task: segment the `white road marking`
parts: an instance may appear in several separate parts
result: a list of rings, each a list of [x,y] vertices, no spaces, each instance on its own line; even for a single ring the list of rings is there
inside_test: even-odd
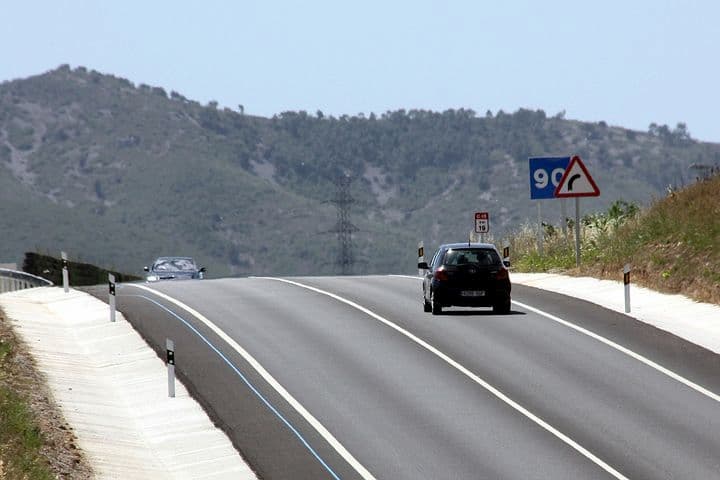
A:
[[[533,312],[544,317],[592,338],[618,351],[627,355],[636,360],[677,381],[717,402],[720,402],[720,395],[717,394],[699,385],[669,369],[625,347],[589,330],[574,324],[561,318],[526,304],[512,300],[512,303],[520,307]],[[422,278],[405,275],[388,275],[394,277],[416,279],[422,280]]]
[[[644,364],[669,377],[691,388],[713,400],[720,402],[720,396],[709,390],[699,385],[647,358],[598,334],[529,305],[519,302],[513,300],[512,303],[542,316],[592,338],[610,347],[619,351]]]
[[[321,435],[336,452],[345,459],[358,474],[365,480],[376,480],[374,476],[357,460],[350,453],[313,415],[309,412],[248,352],[206,317],[193,308],[170,296],[151,288],[136,284],[125,284],[127,285],[145,290],[176,305],[192,315],[204,324],[216,334],[247,361],[263,378],[279,394]]]
[[[327,296],[352,307],[366,314],[398,332],[438,357],[482,387],[515,410],[523,415],[553,435],[600,467],[616,479],[628,480],[629,479],[581,445],[546,422],[513,400],[483,379],[447,355],[405,329],[362,306],[352,301],[330,292],[294,281],[275,277],[255,277],[264,279],[277,281],[289,284]]]

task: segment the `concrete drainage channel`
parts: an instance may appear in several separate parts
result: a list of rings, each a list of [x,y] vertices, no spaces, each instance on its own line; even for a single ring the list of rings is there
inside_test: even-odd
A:
[[[168,373],[165,365],[118,311],[116,322],[110,322],[107,304],[87,294],[71,289],[66,293],[60,288],[27,288],[33,281],[3,274],[8,291],[0,296],[0,304],[18,335],[27,345],[66,419],[77,435],[79,447],[84,451],[98,478],[211,478],[256,479],[255,475],[245,463],[224,433],[215,427],[200,406],[179,382],[175,384],[174,398],[168,396]]]

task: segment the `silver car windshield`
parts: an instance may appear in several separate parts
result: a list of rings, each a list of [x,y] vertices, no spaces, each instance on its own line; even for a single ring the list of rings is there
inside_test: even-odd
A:
[[[197,270],[195,263],[192,259],[186,258],[168,258],[166,259],[158,259],[153,266],[153,271],[164,272],[170,272],[193,271]]]

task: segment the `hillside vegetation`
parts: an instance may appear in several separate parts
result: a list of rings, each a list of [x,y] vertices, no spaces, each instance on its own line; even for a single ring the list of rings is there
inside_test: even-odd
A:
[[[489,210],[493,236],[498,242],[537,214],[529,195],[527,161],[528,156],[580,154],[602,190],[601,198],[584,202],[585,212],[603,211],[619,198],[644,205],[668,187],[692,183],[697,172],[690,167],[720,164],[720,145],[694,141],[683,123],[673,127],[651,125],[647,132],[565,119],[562,113],[551,116],[542,111],[488,112],[481,115],[466,109],[438,112],[410,110],[331,117],[319,112],[284,112],[268,119],[245,114],[243,109],[219,108],[215,101],[204,106],[179,94],[79,67],[63,66],[42,75],[0,84],[0,227],[5,235],[0,246],[0,260],[20,262],[23,252],[33,249],[56,256],[63,249],[73,258],[129,273],[141,273],[142,266],[161,255],[191,255],[208,268],[210,276],[258,274],[336,274],[337,239],[333,233],[338,217],[332,202],[338,176],[352,177],[350,221],[356,226],[354,273],[413,272],[417,241],[424,240],[428,249],[440,242],[465,239],[473,226],[474,211]],[[548,224],[560,218],[560,208],[545,210]]]
[[[546,250],[543,256],[537,254],[533,232],[520,233],[513,238],[517,260],[516,267],[524,271],[562,271],[575,275],[585,275],[621,281],[624,264],[632,265],[632,282],[666,293],[681,293],[699,301],[720,304],[720,175],[716,174],[683,189],[669,191],[666,197],[656,200],[647,208],[638,210],[625,203],[619,202],[604,213],[587,216],[583,224],[582,266],[576,269],[572,234],[566,242],[558,227],[546,228]]]

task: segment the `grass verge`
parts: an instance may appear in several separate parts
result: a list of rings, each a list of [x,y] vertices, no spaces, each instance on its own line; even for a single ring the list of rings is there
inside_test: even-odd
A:
[[[0,312],[0,334],[0,478],[17,479],[49,480],[56,478],[51,471],[48,461],[41,453],[41,448],[45,442],[44,438],[31,410],[29,397],[23,394],[23,379],[18,377],[15,363],[18,344],[17,339],[7,327],[3,313]]]
[[[575,265],[574,241],[571,228],[567,239],[556,228],[551,226],[545,228],[543,256],[538,254],[533,229],[527,227],[516,233],[511,240],[514,265],[518,271],[533,272],[561,272],[571,275],[582,275],[621,281],[624,264],[632,264],[632,282],[661,292],[682,294],[698,301],[720,304],[720,175],[696,183],[682,190],[669,192],[667,197],[656,201],[647,209],[640,212],[623,202],[618,202],[606,213],[584,217],[582,225],[582,264],[578,269]]]
[[[94,477],[93,471],[82,451],[77,447],[75,434],[65,420],[59,407],[55,403],[45,378],[39,371],[25,344],[15,333],[11,324],[0,309],[0,480],[42,480],[47,479],[86,480]]]

